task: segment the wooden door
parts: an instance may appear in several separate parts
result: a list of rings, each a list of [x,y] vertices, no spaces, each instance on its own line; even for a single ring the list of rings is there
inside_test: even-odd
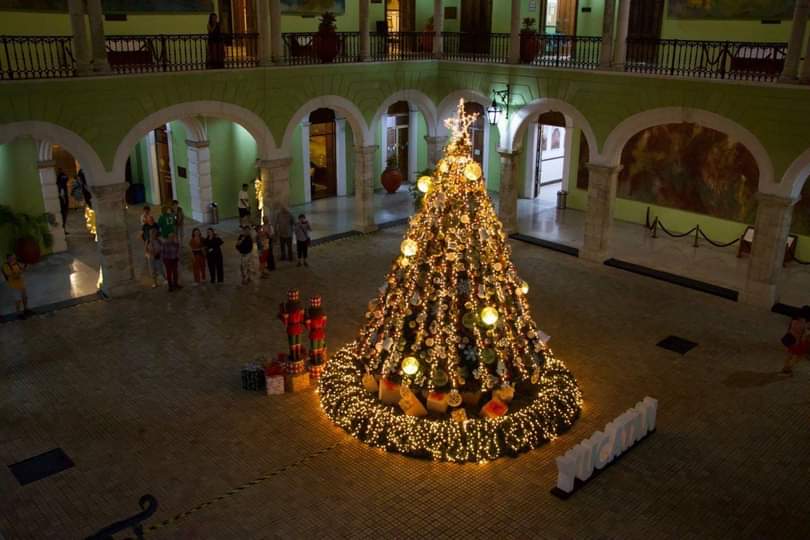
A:
[[[465,102],[464,106],[466,115],[474,114],[478,114],[476,121],[470,128],[470,135],[472,150],[472,158],[483,167],[483,163],[485,147],[484,143],[485,127],[485,113],[484,109],[480,104],[476,103]]]
[[[232,27],[234,33],[253,33],[257,32],[257,27],[256,0],[231,0],[231,15],[233,22]],[[260,1],[268,1],[266,0],[257,0]]]
[[[336,128],[334,111],[330,109],[319,109],[310,114],[310,135],[309,139],[310,151],[310,172],[311,200],[337,196]]]
[[[628,39],[636,43],[628,47],[628,60],[634,62],[655,63],[657,55],[657,46],[656,41],[660,39],[664,13],[664,0],[636,0],[631,2],[628,35]]]
[[[460,31],[466,35],[462,37],[460,48],[462,53],[483,54],[488,54],[490,49],[491,18],[492,8],[492,0],[462,0],[461,8]]]
[[[168,139],[168,133],[164,125],[154,130],[155,136],[155,148],[160,196],[162,205],[169,205],[174,198],[170,161]]]
[[[578,5],[578,0],[558,0],[557,3],[556,26],[555,31],[557,34],[570,35],[576,35],[576,28]]]

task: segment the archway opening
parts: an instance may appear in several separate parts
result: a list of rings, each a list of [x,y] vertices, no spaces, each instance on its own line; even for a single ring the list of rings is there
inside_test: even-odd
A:
[[[338,131],[335,112],[331,109],[323,108],[314,110],[309,116],[309,168],[310,200],[316,200],[338,196],[338,166],[337,141]],[[345,180],[345,171],[343,173]]]

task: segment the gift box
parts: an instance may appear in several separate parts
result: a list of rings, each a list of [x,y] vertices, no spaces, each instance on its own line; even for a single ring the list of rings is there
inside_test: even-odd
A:
[[[266,382],[266,391],[267,395],[277,395],[285,393],[285,377],[282,375],[273,375],[271,376],[266,376],[265,380]]]
[[[325,369],[324,363],[319,365],[310,365],[309,370],[310,380],[314,382],[318,380]]]
[[[463,423],[468,419],[465,408],[456,408],[451,411],[451,416],[452,420],[458,423]]]
[[[481,394],[480,390],[476,391],[471,391],[461,392],[462,399],[465,406],[473,407],[477,406],[480,400]]]
[[[409,393],[400,399],[398,403],[401,409],[408,415],[412,416],[423,417],[427,415],[427,411],[417,396],[413,393]]]
[[[401,396],[400,384],[384,378],[382,378],[379,383],[379,400],[384,403],[393,405],[399,403]]]
[[[285,375],[285,390],[288,392],[298,392],[307,389],[310,383],[310,376],[308,372],[304,371],[303,373],[289,374]]]
[[[447,392],[432,391],[428,393],[427,400],[427,408],[431,411],[443,414],[447,411],[449,396]]]
[[[493,396],[497,398],[501,401],[507,404],[511,402],[514,396],[515,390],[513,386],[505,385],[493,391]]]
[[[304,360],[299,360],[297,361],[287,361],[286,366],[286,374],[300,374],[306,372],[306,366]]]
[[[242,367],[241,372],[241,377],[242,389],[250,391],[264,391],[265,379],[264,370],[259,365],[251,363]]]
[[[370,373],[365,373],[362,378],[362,383],[364,387],[368,392],[373,393],[377,393],[379,389],[379,386],[376,378]]]
[[[493,398],[481,408],[480,415],[486,418],[496,418],[504,415],[508,410],[508,405],[497,398]]]
[[[285,374],[285,368],[284,364],[275,361],[265,366],[265,377],[282,376]]]

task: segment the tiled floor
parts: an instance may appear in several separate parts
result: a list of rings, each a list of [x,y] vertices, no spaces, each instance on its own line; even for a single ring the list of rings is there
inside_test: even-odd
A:
[[[146,539],[362,538],[807,538],[810,532],[807,472],[810,468],[810,444],[806,420],[810,406],[810,362],[800,363],[793,378],[781,377],[783,317],[518,242],[512,242],[514,265],[531,286],[529,297],[537,324],[550,335],[553,349],[577,377],[585,397],[583,413],[570,432],[534,452],[481,465],[455,465],[418,460],[367,448],[330,424],[319,409],[314,392],[268,397],[239,390],[239,367],[245,362],[277,353],[286,341],[274,312],[289,286],[299,286],[304,296],[322,292],[330,322],[328,344],[332,350],[354,337],[365,309],[397,253],[402,227],[317,246],[310,268],[281,267],[271,278],[243,287],[234,285],[235,261],[229,259],[224,286],[187,287],[177,293],[146,289],[130,297],[92,303],[0,326],[0,462],[7,465],[61,446],[76,467],[21,487],[6,467],[0,467],[0,534],[9,540],[82,538],[108,524],[138,511],[137,499],[146,492],[156,496],[161,507],[147,523]],[[554,459],[646,395],[659,398],[658,431],[565,503],[548,494],[555,481]],[[655,346],[671,334],[700,344],[684,357]]]

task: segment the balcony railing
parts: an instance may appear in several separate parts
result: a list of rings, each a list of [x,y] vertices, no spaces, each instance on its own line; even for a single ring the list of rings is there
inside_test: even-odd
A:
[[[193,70],[255,67],[258,63],[258,34],[223,34],[216,39],[209,39],[208,34],[194,34],[190,35],[152,35],[108,36],[106,40],[107,56],[111,69],[118,73],[137,73],[163,71],[189,71]]]
[[[777,80],[783,69],[787,48],[787,43],[770,43],[658,39],[631,39],[627,43],[626,71],[668,76],[740,80],[771,81]],[[213,40],[207,34],[106,36],[107,57],[113,73],[132,73],[256,67],[259,62],[259,35],[255,34],[225,34]],[[70,36],[0,36],[0,80],[19,79],[62,78],[76,76],[77,70]],[[522,63],[542,67],[556,67],[568,69],[596,69],[599,65],[602,37],[555,35],[538,35],[527,41],[521,40],[520,59]],[[359,32],[339,32],[326,37],[313,33],[286,33],[282,35],[284,46],[283,64],[292,65],[358,62],[361,57]],[[442,58],[449,60],[505,64],[509,62],[510,35],[505,33],[480,34],[445,32],[441,36],[443,48]],[[380,62],[433,59],[433,32],[392,32],[369,34],[369,60]]]
[[[674,76],[739,80],[772,81],[778,79],[783,69],[787,48],[787,43],[771,43],[661,39],[656,40],[642,39],[628,39],[625,71]]]
[[[0,36],[0,80],[9,79],[24,79],[57,78],[71,77],[75,75],[75,63],[72,52],[72,36]]]

